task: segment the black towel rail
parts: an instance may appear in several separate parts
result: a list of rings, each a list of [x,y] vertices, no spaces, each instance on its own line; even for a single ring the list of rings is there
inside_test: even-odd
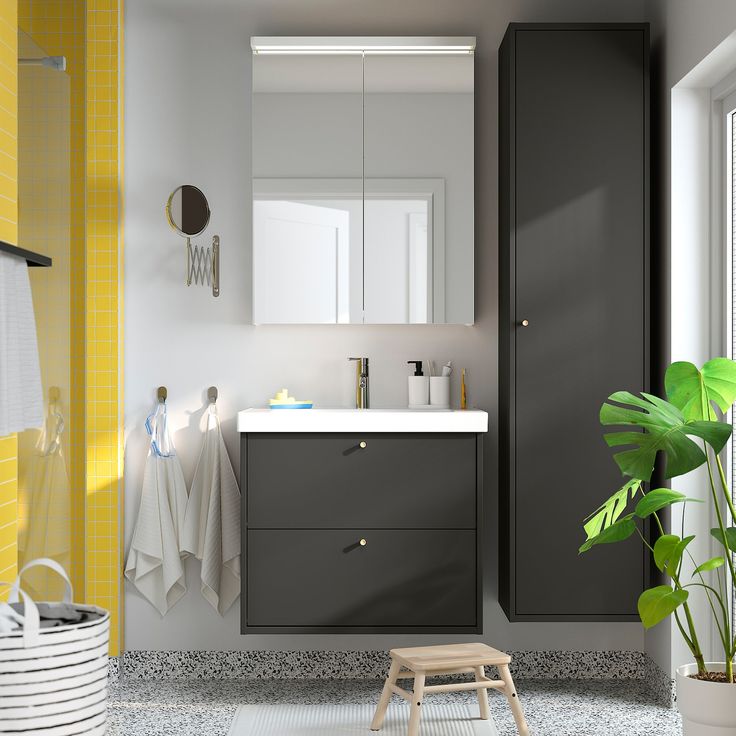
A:
[[[52,259],[47,256],[25,249],[0,240],[0,252],[6,252],[12,255],[20,257],[25,259],[29,267],[48,267],[52,266]]]

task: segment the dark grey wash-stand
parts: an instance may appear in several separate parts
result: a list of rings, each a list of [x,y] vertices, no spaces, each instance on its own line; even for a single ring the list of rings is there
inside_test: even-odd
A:
[[[243,518],[243,553],[245,561],[241,610],[242,633],[481,633],[482,627],[481,559],[482,434],[448,433],[241,433],[241,476],[244,489]]]

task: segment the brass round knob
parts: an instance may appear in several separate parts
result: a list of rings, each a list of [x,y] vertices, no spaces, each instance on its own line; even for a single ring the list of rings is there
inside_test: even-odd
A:
[[[361,538],[359,541],[360,546],[365,546],[367,545],[367,541],[365,538]]]
[[[529,320],[527,319],[523,319],[521,322],[521,326],[526,327],[529,325]]]
[[[359,446],[361,449],[365,449],[367,447],[367,443],[365,441],[361,441],[359,444]]]

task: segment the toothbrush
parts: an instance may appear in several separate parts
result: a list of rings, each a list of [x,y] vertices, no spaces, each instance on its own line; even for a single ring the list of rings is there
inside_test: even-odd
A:
[[[465,378],[466,372],[465,368],[462,368],[461,375],[461,410],[467,410],[467,404],[466,387]]]

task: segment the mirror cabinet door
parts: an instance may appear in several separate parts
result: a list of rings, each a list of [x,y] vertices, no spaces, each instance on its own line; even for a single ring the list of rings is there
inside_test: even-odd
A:
[[[254,323],[465,323],[473,323],[474,244],[473,54],[307,54],[256,54],[253,60],[253,219]]]
[[[424,54],[366,54],[364,58],[365,231],[365,321],[371,323],[473,323],[474,216],[474,76],[472,55]]]
[[[358,55],[313,54],[259,55],[253,56],[253,289],[253,314],[255,323],[321,324],[362,322],[362,73],[362,55]]]

